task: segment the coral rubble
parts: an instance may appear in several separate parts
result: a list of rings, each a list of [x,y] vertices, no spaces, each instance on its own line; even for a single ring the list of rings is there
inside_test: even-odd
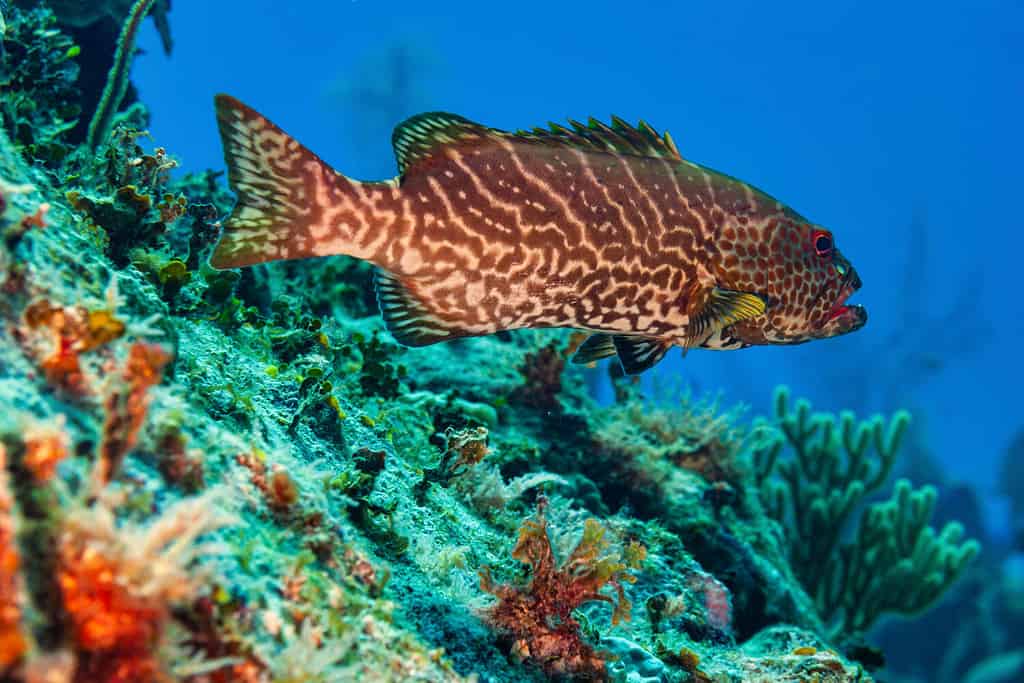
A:
[[[615,404],[601,407],[587,393],[586,369],[564,362],[580,339],[561,331],[530,331],[407,351],[393,342],[375,313],[368,267],[340,257],[218,273],[205,265],[218,223],[232,202],[213,172],[172,175],[181,161],[146,137],[144,106],[112,96],[86,144],[73,123],[96,112],[79,110],[77,46],[59,27],[82,31],[123,13],[136,24],[150,6],[164,22],[167,2],[106,3],[93,16],[8,7],[0,102],[0,679],[25,681],[241,683],[415,680],[870,681],[861,638],[881,613],[918,613],[939,598],[978,551],[953,524],[937,534],[927,526],[936,494],[899,481],[885,502],[864,498],[886,482],[906,421],[815,415],[780,390],[774,420],[749,424],[741,413],[688,395],[656,403],[626,379],[617,383]],[[844,521],[862,511],[855,533]],[[130,59],[128,43],[109,47]]]

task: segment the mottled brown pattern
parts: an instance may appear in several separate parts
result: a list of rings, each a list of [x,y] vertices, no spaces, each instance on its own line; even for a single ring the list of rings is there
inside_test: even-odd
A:
[[[396,129],[395,146],[404,175],[390,182],[363,183],[343,177],[254,111],[223,95],[216,100],[230,182],[240,197],[212,261],[219,268],[279,259],[344,253],[369,260],[389,273],[380,295],[385,316],[396,337],[410,345],[522,327],[571,327],[618,335],[638,335],[670,344],[722,349],[769,343],[793,343],[841,334],[861,326],[867,318],[861,309],[842,305],[859,284],[855,271],[823,235],[829,234],[750,185],[678,157],[675,146],[644,125],[634,129],[615,119],[612,128],[599,123],[516,134],[492,130],[450,114],[420,114]],[[728,311],[735,292],[748,292],[761,307],[743,316],[709,316],[708,311]]]

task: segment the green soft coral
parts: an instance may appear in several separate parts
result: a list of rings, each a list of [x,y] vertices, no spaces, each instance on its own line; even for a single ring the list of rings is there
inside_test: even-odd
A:
[[[89,123],[86,143],[89,148],[95,150],[101,143],[105,142],[110,132],[115,114],[127,92],[130,78],[130,69],[135,50],[135,46],[139,28],[142,21],[154,4],[154,0],[137,0],[130,9],[122,27],[117,43],[113,64],[108,74],[107,81],[96,111]]]
[[[938,534],[929,524],[936,498],[936,490],[930,486],[914,491],[907,480],[898,480],[890,500],[870,505],[862,514],[854,542],[842,545],[838,559],[829,564],[830,572],[825,585],[827,603],[833,610],[842,609],[844,632],[864,632],[885,612],[896,612],[907,615],[920,613],[936,602],[958,579],[980,550],[980,545],[974,539],[964,542],[962,525],[951,521]]]
[[[953,585],[980,550],[977,541],[962,541],[963,527],[953,521],[938,532],[928,526],[937,494],[930,485],[915,491],[906,479],[896,482],[890,500],[863,506],[865,499],[886,484],[911,418],[906,411],[899,411],[887,422],[879,414],[863,422],[847,411],[839,415],[812,413],[809,401],[799,399],[791,410],[789,389],[780,386],[775,393],[775,419],[782,436],[755,454],[764,508],[786,528],[790,561],[802,585],[812,597],[823,620],[831,625],[832,636],[851,636],[865,632],[885,613],[916,615],[934,603]],[[856,510],[862,509],[859,525],[851,540],[842,539],[849,521]],[[788,445],[793,457],[780,457]]]

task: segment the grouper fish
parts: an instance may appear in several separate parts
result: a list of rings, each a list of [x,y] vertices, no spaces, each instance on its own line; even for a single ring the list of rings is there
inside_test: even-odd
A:
[[[672,346],[727,350],[767,344],[793,344],[849,333],[866,324],[865,309],[845,302],[862,284],[853,266],[838,250],[832,234],[751,185],[683,158],[672,138],[641,122],[635,127],[614,116],[609,125],[594,119],[517,132],[497,130],[446,112],[421,113],[398,125],[392,136],[400,175],[390,180],[366,182],[344,176],[252,108],[227,95],[217,95],[215,105],[230,184],[238,199],[211,257],[211,265],[222,270],[279,260],[345,254],[377,265],[377,297],[387,329],[401,343],[412,347],[518,328],[567,327],[590,332],[572,359],[581,364],[616,355],[626,373],[638,373],[656,364]]]

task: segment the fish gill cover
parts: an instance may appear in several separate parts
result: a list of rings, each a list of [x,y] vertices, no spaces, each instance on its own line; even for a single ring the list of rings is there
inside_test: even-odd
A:
[[[936,491],[890,478],[910,416],[821,415],[780,387],[773,415],[758,420],[690,394],[657,401],[620,375],[612,405],[598,404],[586,389],[589,369],[569,362],[585,339],[572,331],[529,329],[410,350],[394,340],[397,319],[377,316],[371,267],[343,256],[219,270],[208,265],[235,201],[217,172],[193,169],[148,137],[146,104],[133,100],[127,79],[136,29],[150,10],[170,46],[166,3],[140,0],[82,16],[75,3],[5,4],[0,158],[0,678],[30,681],[284,682],[365,680],[870,681],[883,656],[867,636],[883,614],[917,615],[960,578],[979,550],[956,522],[930,527]],[[81,36],[107,36],[105,83],[83,81]],[[765,310],[730,293],[707,292],[702,301],[720,320]],[[244,198],[231,221],[243,221],[247,179],[236,164],[232,183]],[[852,268],[837,260],[843,297]],[[120,31],[109,31],[110,16],[126,17]],[[623,354],[619,340],[599,355]],[[832,251],[815,229],[817,250]]]

